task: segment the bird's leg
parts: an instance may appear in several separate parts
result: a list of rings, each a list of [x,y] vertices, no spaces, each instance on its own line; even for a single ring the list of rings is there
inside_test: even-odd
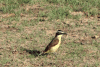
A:
[[[41,53],[37,55],[40,56],[44,54],[43,52],[39,52]]]
[[[56,52],[52,53],[56,56],[54,57],[57,57],[57,53]]]

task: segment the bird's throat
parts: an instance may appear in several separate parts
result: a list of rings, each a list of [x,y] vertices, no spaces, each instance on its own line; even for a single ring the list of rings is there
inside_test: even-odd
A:
[[[59,40],[60,42],[61,40],[62,35],[58,35],[57,37]]]

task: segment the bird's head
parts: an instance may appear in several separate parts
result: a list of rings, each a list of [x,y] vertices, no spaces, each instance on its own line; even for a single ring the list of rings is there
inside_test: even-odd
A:
[[[58,35],[63,36],[61,35],[66,35],[68,34],[60,30],[59,29],[56,33],[56,36],[60,36]]]

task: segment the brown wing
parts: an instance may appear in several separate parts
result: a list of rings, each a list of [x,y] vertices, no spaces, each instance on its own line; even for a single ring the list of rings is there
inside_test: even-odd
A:
[[[44,51],[45,52],[49,50],[50,49],[52,49],[50,48],[58,44],[59,40],[56,38],[54,38],[49,44]]]

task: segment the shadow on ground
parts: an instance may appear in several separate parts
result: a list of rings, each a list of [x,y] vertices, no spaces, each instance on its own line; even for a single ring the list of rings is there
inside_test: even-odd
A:
[[[24,51],[25,51],[30,54],[36,56],[34,57],[40,56],[49,55],[47,54],[42,54],[40,55],[41,52],[37,50],[31,50],[21,47],[21,50]]]
[[[40,53],[40,51],[36,50],[31,50],[21,47],[21,50],[24,51],[25,51],[30,54],[35,56],[36,58]]]

